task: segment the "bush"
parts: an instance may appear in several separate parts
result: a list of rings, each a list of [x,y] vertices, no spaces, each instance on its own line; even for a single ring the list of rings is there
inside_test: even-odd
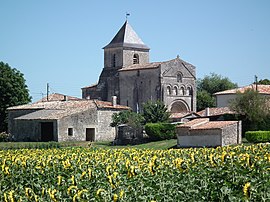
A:
[[[145,130],[148,136],[153,140],[161,140],[177,138],[176,137],[175,125],[174,125],[167,123],[147,123],[145,126]]]
[[[9,134],[5,132],[1,132],[0,135],[0,142],[5,142],[9,141],[10,137],[10,135]]]
[[[270,142],[270,131],[247,131],[245,134],[246,139],[250,142],[254,143],[265,142]]]

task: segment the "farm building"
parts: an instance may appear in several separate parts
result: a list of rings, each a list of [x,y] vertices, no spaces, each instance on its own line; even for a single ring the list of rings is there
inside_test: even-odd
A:
[[[200,119],[195,119],[184,124],[177,126],[177,147],[209,147],[222,146],[234,144],[241,144],[241,121],[209,121],[209,118],[202,118]]]
[[[59,94],[53,94],[46,99],[30,104],[17,106],[8,108],[8,117],[9,133],[11,134],[15,141],[60,141],[58,142],[67,141],[89,141],[114,140],[115,136],[115,128],[111,127],[110,126],[112,114],[120,111],[130,109],[125,106],[117,105],[116,102],[107,102],[96,100],[90,100],[82,99],[66,96]]]
[[[260,85],[252,84],[247,86],[234,89],[227,90],[215,93],[214,95],[216,98],[216,106],[219,107],[227,107],[229,106],[229,102],[237,97],[237,92],[244,93],[244,91],[248,89],[252,89],[258,91],[259,94],[262,95],[269,97],[270,97],[270,85]]]

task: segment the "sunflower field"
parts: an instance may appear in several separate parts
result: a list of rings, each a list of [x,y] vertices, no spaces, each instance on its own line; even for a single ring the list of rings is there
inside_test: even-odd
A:
[[[7,150],[0,150],[0,201],[10,202],[21,201],[126,201],[243,201],[270,201],[270,144],[255,144],[248,146],[241,145],[229,147],[186,149],[155,150],[145,149],[105,149],[81,148],[35,149]]]

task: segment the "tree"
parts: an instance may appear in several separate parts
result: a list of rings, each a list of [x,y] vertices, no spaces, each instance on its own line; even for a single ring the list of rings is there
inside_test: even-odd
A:
[[[270,129],[270,99],[264,96],[259,94],[260,93],[252,89],[248,89],[243,93],[238,92],[236,98],[230,102],[230,106],[229,106],[231,110],[235,111],[243,117],[243,121],[244,131],[251,130],[263,130]]]
[[[236,83],[232,83],[227,77],[223,77],[220,75],[211,72],[210,76],[206,76],[202,79],[198,79],[197,84],[197,111],[203,110],[207,107],[214,107],[216,106],[215,102],[215,98],[213,96],[214,93],[230,89],[236,88],[237,84]]]
[[[25,80],[23,75],[21,72],[14,68],[12,68],[7,64],[0,62],[0,96],[1,94],[0,101],[0,132],[3,131],[7,131],[7,114],[6,109],[13,106],[25,104],[30,102],[32,100],[31,99],[27,85],[25,84]]]
[[[167,107],[165,106],[163,102],[159,101],[147,101],[143,106],[143,116],[145,120],[146,123],[153,123],[164,122],[168,122],[169,117],[170,115],[168,111],[167,112]]]
[[[122,124],[127,124],[132,127],[136,128],[140,128],[144,122],[144,119],[141,114],[136,113],[129,110],[125,110],[118,113],[114,113],[112,116],[112,120],[113,122],[109,125],[113,127],[114,127],[118,126]]]
[[[270,85],[270,80],[268,79],[264,79],[262,80],[258,80],[260,81],[256,84],[266,85]]]

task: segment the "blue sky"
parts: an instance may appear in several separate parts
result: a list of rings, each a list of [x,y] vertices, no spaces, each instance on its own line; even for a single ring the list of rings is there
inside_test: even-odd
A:
[[[240,86],[248,85],[254,81],[254,75],[257,75],[259,79],[270,78],[270,1],[266,0],[191,0],[187,1],[177,0],[160,1],[154,0],[141,1],[117,0],[112,1],[98,0],[46,0],[41,1],[31,0],[0,0],[0,60],[19,70],[23,73],[34,102],[39,99],[46,93],[46,83],[50,84],[51,92],[61,93],[73,96],[81,97],[81,87],[96,83],[103,67],[103,47],[108,44],[123,24],[126,11],[131,14],[128,20],[130,24],[146,45],[150,46],[150,62],[171,60],[178,55],[184,60],[196,66],[197,70],[197,78],[202,78],[212,72],[225,76]]]

